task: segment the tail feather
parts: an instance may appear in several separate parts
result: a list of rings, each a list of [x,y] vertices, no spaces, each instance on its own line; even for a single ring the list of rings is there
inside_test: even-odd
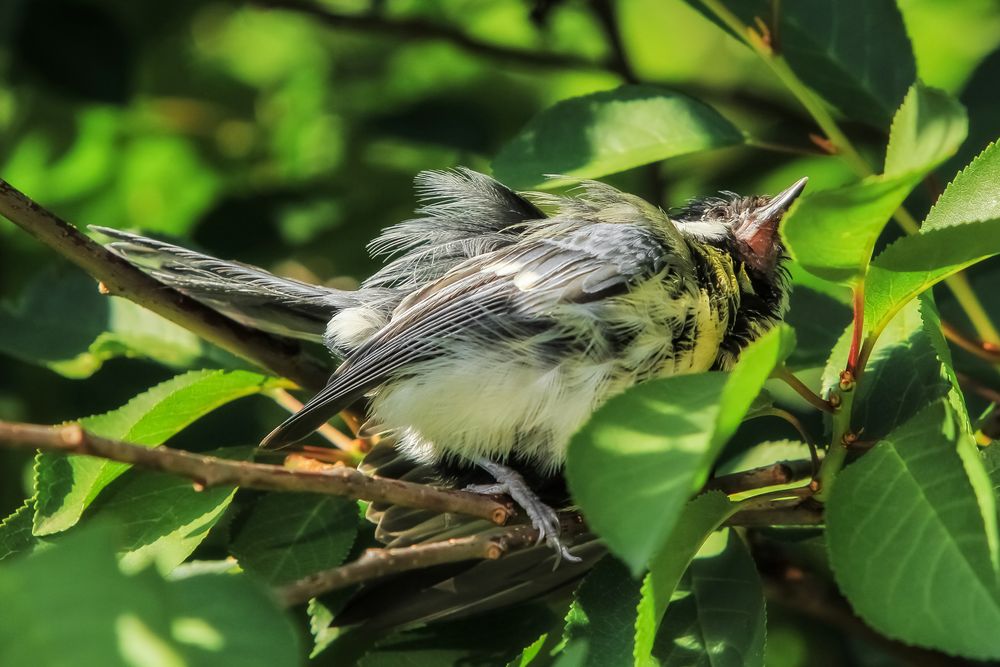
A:
[[[348,600],[333,622],[339,626],[356,626],[378,631],[458,618],[508,607],[547,596],[567,593],[607,552],[606,547],[590,532],[570,537],[569,552],[582,558],[580,562],[563,561],[555,568],[556,553],[549,545],[541,544],[513,552],[497,560],[460,562],[401,574],[365,584]],[[402,547],[482,534],[502,534],[506,529],[480,519],[376,503],[371,503],[366,518],[376,524],[375,538],[388,547]],[[469,483],[485,481],[474,468],[464,475],[443,475],[439,467],[409,461],[396,451],[390,438],[375,446],[359,469],[369,474],[418,483],[461,488]]]
[[[106,248],[161,282],[245,325],[273,333],[306,340],[322,341],[327,324],[338,310],[355,305],[357,299],[350,293],[276,276],[259,268],[236,262],[222,260],[165,242],[109,228],[92,226],[93,230],[114,240]]]

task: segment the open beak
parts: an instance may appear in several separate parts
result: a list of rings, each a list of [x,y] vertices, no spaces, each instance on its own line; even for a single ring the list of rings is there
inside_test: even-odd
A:
[[[809,178],[804,177],[772,198],[768,203],[750,214],[744,223],[734,230],[734,235],[748,247],[750,256],[748,260],[762,268],[768,265],[777,254],[777,231],[779,222],[792,204],[804,190]]]

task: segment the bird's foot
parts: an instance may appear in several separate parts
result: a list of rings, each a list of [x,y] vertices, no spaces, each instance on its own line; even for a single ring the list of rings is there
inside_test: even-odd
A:
[[[497,484],[477,484],[466,487],[467,491],[486,495],[505,494],[511,497],[525,512],[539,533],[539,542],[543,541],[554,549],[557,555],[556,566],[562,558],[572,563],[583,560],[570,552],[560,539],[561,525],[557,512],[553,508],[541,501],[537,495],[528,485],[520,473],[511,468],[487,459],[479,459],[475,462],[495,478]]]

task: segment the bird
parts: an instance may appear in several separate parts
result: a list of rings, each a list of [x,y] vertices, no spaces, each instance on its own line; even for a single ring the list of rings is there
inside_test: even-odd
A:
[[[599,181],[583,181],[564,194],[516,192],[489,176],[466,168],[420,172],[414,181],[420,204],[415,217],[387,228],[367,246],[371,255],[386,264],[351,292],[280,277],[254,266],[219,259],[159,240],[105,227],[92,228],[112,240],[106,247],[161,282],[246,325],[281,335],[322,342],[339,362],[325,388],[263,439],[262,447],[278,448],[303,440],[338,412],[365,398],[369,409],[364,432],[385,434],[392,445],[384,464],[401,459],[430,479],[436,470],[465,468],[488,472],[488,482],[467,487],[475,492],[508,494],[525,512],[559,562],[578,563],[582,559],[562,542],[557,511],[540,499],[527,478],[548,479],[561,473],[571,437],[606,400],[648,379],[731,368],[745,347],[782,321],[790,291],[786,254],[778,233],[779,222],[807,185],[804,177],[775,195],[740,196],[729,191],[698,199],[669,211]]]

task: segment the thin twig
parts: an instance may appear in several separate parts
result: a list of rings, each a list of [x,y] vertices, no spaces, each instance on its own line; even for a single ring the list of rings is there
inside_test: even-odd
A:
[[[814,392],[785,366],[781,365],[774,370],[771,375],[775,378],[783,381],[811,405],[824,412],[833,412],[833,406]]]
[[[513,551],[536,545],[539,537],[537,529],[527,525],[518,525],[499,530],[472,536],[397,548],[369,549],[358,559],[342,566],[316,573],[278,589],[276,594],[284,604],[290,606],[303,603],[314,597],[336,590],[393,574],[449,563],[471,560],[496,560]],[[737,512],[724,524],[731,526],[806,526],[822,524],[823,518],[821,508],[803,505],[796,507],[777,507],[773,509],[751,509]],[[561,536],[565,539],[585,533],[589,530],[577,512],[564,512],[560,514]]]
[[[637,83],[639,79],[634,71],[628,58],[618,21],[614,5],[612,0],[591,0],[591,6],[605,36],[611,55],[610,64],[613,70],[617,73],[628,83]]]
[[[0,421],[0,445],[7,447],[24,447],[68,454],[86,455],[127,463],[192,479],[198,489],[226,485],[262,490],[308,492],[381,502],[445,513],[449,512],[467,515],[502,524],[511,516],[511,510],[489,497],[468,492],[444,489],[392,479],[370,476],[346,465],[320,471],[290,469],[274,465],[233,461],[165,447],[150,448],[93,435],[76,424],[58,427]]]
[[[760,467],[716,477],[710,480],[704,485],[703,490],[718,490],[729,495],[762,488],[787,484],[809,477],[812,473],[812,465],[810,461],[799,460],[797,461],[783,461]]]
[[[985,344],[980,341],[975,341],[971,339],[953,325],[943,320],[941,323],[942,332],[949,341],[968,352],[992,364],[996,364],[1000,363],[1000,350],[988,348]]]
[[[472,560],[495,560],[512,551],[536,545],[538,541],[538,530],[528,525],[517,525],[498,532],[481,533],[477,535],[397,548],[369,549],[356,560],[344,565],[315,573],[278,589],[277,596],[287,606],[301,604],[318,595],[388,575],[450,563]],[[563,513],[561,535],[565,538],[587,531],[585,526],[577,513]]]
[[[308,16],[331,28],[370,32],[411,40],[439,40],[446,41],[469,53],[519,64],[534,66],[581,69],[612,69],[608,63],[597,62],[575,54],[532,51],[479,40],[447,24],[432,22],[417,18],[398,18],[388,19],[376,14],[341,13],[322,6],[301,0],[251,0],[251,4],[262,8],[293,12]]]
[[[45,209],[6,182],[0,179],[0,214],[77,265],[102,284],[108,293],[127,298],[211,342],[276,374],[287,378],[306,388],[317,391],[325,386],[329,371],[326,366],[304,351],[297,342],[276,337],[241,325],[194,300],[162,284],[113,254],[69,224]]]

